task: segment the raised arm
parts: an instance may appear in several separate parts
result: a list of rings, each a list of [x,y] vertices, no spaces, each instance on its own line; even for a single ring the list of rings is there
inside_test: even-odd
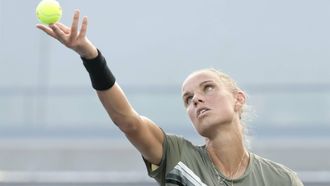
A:
[[[150,163],[159,164],[162,156],[163,151],[162,144],[164,139],[164,135],[160,128],[153,122],[149,119],[138,114],[130,104],[120,86],[116,82],[106,89],[97,90],[97,94],[104,107],[112,120],[120,129],[132,143]],[[74,14],[73,21],[71,27],[68,27],[61,23],[57,23],[47,26],[38,23],[36,27],[42,30],[49,35],[62,43],[62,44],[78,53],[81,56],[85,63],[96,63],[105,61],[102,55],[92,43],[88,39],[86,36],[87,26],[87,17],[83,17],[82,23],[80,31],[78,31],[78,26],[80,14],[79,10],[76,10]]]

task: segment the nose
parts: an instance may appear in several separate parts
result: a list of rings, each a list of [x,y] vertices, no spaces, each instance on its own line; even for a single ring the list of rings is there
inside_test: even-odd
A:
[[[196,107],[198,103],[201,103],[205,101],[201,98],[203,97],[197,94],[195,94],[192,99],[193,104],[194,104]]]

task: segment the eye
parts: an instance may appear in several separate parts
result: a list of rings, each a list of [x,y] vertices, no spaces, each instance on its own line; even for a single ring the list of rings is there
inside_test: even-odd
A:
[[[187,96],[186,98],[185,96],[184,102],[186,106],[190,104],[192,102],[192,98],[194,97],[190,96]]]
[[[210,84],[206,84],[204,87],[204,91],[206,92],[210,91],[214,89],[214,85]]]

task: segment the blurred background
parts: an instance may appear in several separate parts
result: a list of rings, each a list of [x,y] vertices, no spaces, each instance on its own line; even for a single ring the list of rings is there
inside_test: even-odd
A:
[[[262,156],[284,164],[296,171],[307,186],[321,186],[330,185],[330,24],[330,0],[287,0],[267,1],[255,0],[245,1],[211,0],[207,1],[191,0],[174,1],[134,0],[109,1],[93,0],[66,1],[60,0],[63,11],[62,22],[70,26],[74,9],[80,9],[82,14],[88,16],[89,22],[88,37],[105,55],[111,68],[132,104],[138,112],[152,119],[167,132],[181,135],[197,144],[202,144],[203,140],[196,134],[185,112],[180,94],[181,83],[190,72],[201,68],[212,67],[222,70],[232,76],[248,94],[249,114],[247,125],[249,129],[250,150]],[[90,84],[89,78],[78,55],[34,27],[38,22],[34,13],[39,0],[0,0],[0,185],[136,185],[157,185],[148,176],[139,153],[130,145],[108,117]]]

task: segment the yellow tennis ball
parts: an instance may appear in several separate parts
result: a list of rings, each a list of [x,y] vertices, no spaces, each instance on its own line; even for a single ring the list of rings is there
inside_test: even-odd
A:
[[[60,4],[55,0],[43,0],[37,5],[36,10],[36,14],[40,22],[47,25],[55,23],[60,20],[60,19],[62,15],[62,10]]]

